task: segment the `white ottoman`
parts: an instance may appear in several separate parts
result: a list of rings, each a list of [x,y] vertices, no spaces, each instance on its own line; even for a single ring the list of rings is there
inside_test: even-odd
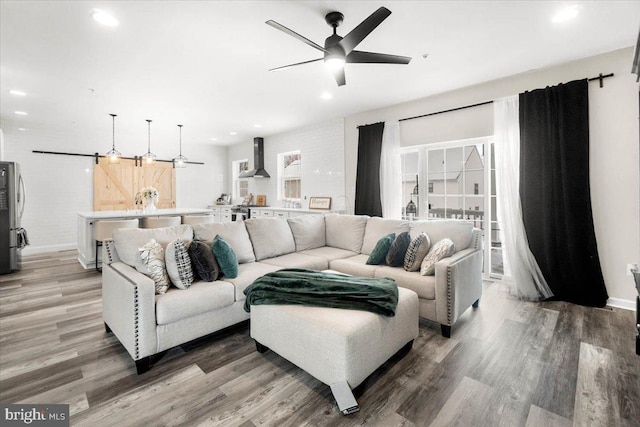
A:
[[[395,316],[389,317],[365,311],[292,305],[251,305],[250,335],[255,340],[258,351],[263,352],[270,349],[331,387],[339,407],[344,414],[352,413],[359,409],[351,391],[391,357],[405,346],[409,347],[418,335],[419,325],[418,297],[416,293],[404,288],[398,288],[399,298]]]

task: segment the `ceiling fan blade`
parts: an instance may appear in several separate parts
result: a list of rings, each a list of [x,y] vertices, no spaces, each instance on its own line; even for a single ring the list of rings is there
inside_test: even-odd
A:
[[[344,68],[340,68],[332,71],[335,79],[338,86],[344,86],[346,83],[345,75],[345,71]]]
[[[326,49],[312,41],[299,34],[292,30],[272,20],[267,20],[266,24],[271,26],[303,42],[308,45],[326,53],[329,53]]]
[[[322,58],[318,58],[320,59],[317,59],[306,61],[301,62],[287,65],[271,69],[267,70],[270,71],[280,71],[299,65],[301,65],[314,62],[321,61],[324,59]]]
[[[384,7],[381,7],[374,12],[349,33],[338,43],[344,50],[345,54],[349,54],[357,45],[381,23],[391,14],[391,11]]]
[[[410,57],[394,55],[380,53],[376,53],[352,50],[346,57],[345,61],[348,63],[378,63],[401,64],[408,64],[412,58]]]

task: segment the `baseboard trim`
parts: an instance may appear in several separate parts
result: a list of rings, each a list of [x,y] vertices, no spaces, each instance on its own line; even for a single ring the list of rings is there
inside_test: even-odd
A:
[[[77,249],[77,243],[68,243],[66,244],[51,245],[33,246],[29,246],[25,247],[22,251],[22,255],[24,256],[40,254],[60,251]]]
[[[632,300],[628,300],[616,298],[608,298],[607,302],[607,306],[619,308],[634,311],[636,310],[636,302]]]

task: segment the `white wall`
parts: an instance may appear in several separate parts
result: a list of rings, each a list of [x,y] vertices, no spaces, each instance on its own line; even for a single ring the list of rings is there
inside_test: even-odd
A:
[[[95,135],[80,134],[72,131],[65,135],[53,135],[31,130],[10,135],[4,134],[5,160],[20,163],[26,188],[26,204],[22,225],[27,231],[31,245],[22,252],[26,254],[55,250],[76,248],[77,238],[77,211],[93,211],[93,158],[32,153],[32,150],[89,153],[97,151],[104,153],[111,147],[87,142],[95,139]],[[227,148],[194,144],[185,145],[183,140],[183,153],[192,161],[204,162],[206,165],[190,165],[185,169],[176,169],[176,202],[178,207],[203,208],[212,203],[226,187],[226,166]],[[174,158],[177,154],[170,145],[167,149],[151,147],[160,159]],[[116,147],[126,156],[135,154],[126,143],[116,143]]]
[[[599,88],[597,82],[590,82],[590,170],[593,213],[600,260],[611,304],[631,306],[635,293],[632,277],[626,275],[626,264],[640,261],[639,172],[638,89],[634,76],[630,72],[634,52],[632,47],[546,69],[538,70],[390,107],[349,116],[345,120],[345,152],[346,190],[351,202],[354,198],[357,157],[358,125],[400,119],[514,95],[524,91],[613,72],[615,76],[604,81],[604,88]],[[492,123],[492,111],[482,106],[478,111],[466,110],[437,116],[440,128],[447,127],[451,135],[478,136],[492,129],[481,124]],[[419,120],[401,122],[402,146],[432,142],[429,127],[420,128]]]
[[[318,196],[325,196],[332,197],[332,208],[343,209],[345,205],[344,188],[344,119],[338,119],[309,126],[284,133],[270,136],[264,138],[265,168],[272,178],[266,179],[249,179],[249,191],[255,195],[262,194],[267,195],[267,205],[281,207],[281,202],[277,200],[277,154],[300,149],[302,162],[302,189],[303,207],[308,207],[309,197]],[[249,169],[253,169],[253,141],[248,141],[229,147],[229,154],[227,165],[230,170],[232,161],[249,158]],[[228,177],[231,183],[231,170]]]

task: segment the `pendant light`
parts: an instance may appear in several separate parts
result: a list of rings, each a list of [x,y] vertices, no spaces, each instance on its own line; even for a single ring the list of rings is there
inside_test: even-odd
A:
[[[180,127],[179,128],[179,134],[180,147],[179,156],[173,159],[174,167],[177,168],[186,168],[188,159],[184,156],[182,155],[181,148],[181,134],[182,126],[184,126],[180,124],[176,126]]]
[[[147,164],[151,164],[155,163],[157,156],[150,151],[150,125],[152,121],[151,119],[146,119],[146,120],[148,124],[148,152],[144,155],[142,156],[142,160]]]
[[[112,118],[112,149],[105,154],[107,155],[105,155],[108,159],[109,163],[116,164],[120,162],[121,154],[120,152],[115,149],[115,120],[116,114],[109,114]]]

